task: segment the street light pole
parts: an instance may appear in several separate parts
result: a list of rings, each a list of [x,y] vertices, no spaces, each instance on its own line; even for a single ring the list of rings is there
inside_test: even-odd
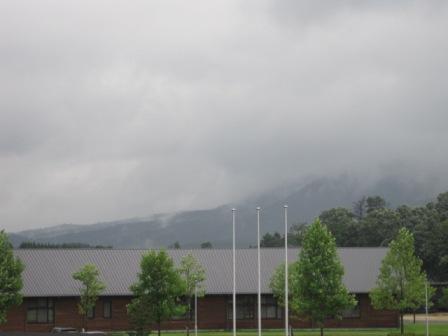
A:
[[[285,233],[284,231],[285,249],[285,336],[289,336],[289,308],[288,295],[289,297],[288,288],[288,219],[287,215],[288,205],[284,205],[284,223],[285,229],[284,227]]]
[[[197,287],[195,284],[195,336],[197,336],[198,332],[197,317]]]
[[[261,279],[261,273],[260,242],[260,212],[261,208],[257,206],[256,211],[257,209],[257,248],[258,270],[258,336],[261,336]]]
[[[233,300],[233,336],[236,336],[236,271],[235,244],[235,220],[236,210],[234,207],[232,210],[232,214],[233,234],[233,249],[232,247],[233,255],[233,296],[232,294]]]
[[[426,304],[425,304],[426,322],[426,336],[429,336],[429,326],[428,309],[428,283],[426,280],[425,285],[425,300]]]

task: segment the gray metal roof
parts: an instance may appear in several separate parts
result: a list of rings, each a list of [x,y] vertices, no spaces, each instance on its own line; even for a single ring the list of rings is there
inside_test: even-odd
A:
[[[148,250],[88,249],[20,249],[14,251],[15,255],[21,259],[26,266],[23,275],[24,287],[22,292],[25,297],[52,296],[77,296],[79,292],[79,282],[72,279],[72,274],[87,263],[93,263],[99,268],[101,280],[106,283],[107,287],[103,295],[112,296],[118,296],[131,295],[129,287],[136,279],[142,254]],[[368,292],[374,287],[379,270],[381,262],[387,252],[387,248],[339,248],[338,252],[345,269],[344,283],[352,293],[363,293]],[[228,294],[232,292],[232,249],[197,249],[195,250],[171,250],[167,251],[177,265],[182,257],[190,252],[202,264],[206,271],[205,289],[208,294]],[[257,293],[257,249],[237,249],[236,254],[237,266],[237,293]],[[284,249],[262,249],[261,254],[262,293],[270,293],[269,282],[274,270],[284,261]],[[291,262],[297,259],[299,249],[290,249],[288,257]]]

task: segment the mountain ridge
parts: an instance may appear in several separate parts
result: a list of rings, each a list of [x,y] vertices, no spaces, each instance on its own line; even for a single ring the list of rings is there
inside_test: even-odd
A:
[[[386,199],[391,207],[403,204],[412,205],[419,205],[434,199],[441,190],[436,190],[423,184],[394,177],[386,177],[370,185],[362,185],[359,180],[348,176],[341,176],[337,178],[320,178],[298,186],[293,184],[290,188],[265,193],[257,197],[249,198],[235,205],[221,205],[211,209],[191,210],[167,214],[156,214],[141,218],[137,217],[87,225],[67,224],[39,229],[22,231],[11,234],[14,246],[18,246],[21,241],[29,240],[45,243],[84,243],[92,245],[111,245],[116,248],[154,248],[167,247],[177,241],[185,248],[198,247],[202,241],[210,241],[214,247],[229,247],[231,242],[231,207],[237,207],[237,247],[247,247],[256,243],[255,230],[251,228],[255,223],[255,206],[262,206],[261,217],[262,233],[283,230],[283,204],[288,204],[289,225],[301,222],[308,222],[319,215],[321,211],[334,207],[352,207],[353,202],[365,195],[378,195]]]

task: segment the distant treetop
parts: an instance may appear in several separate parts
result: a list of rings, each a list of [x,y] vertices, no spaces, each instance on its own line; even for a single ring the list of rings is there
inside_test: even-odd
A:
[[[213,248],[212,243],[208,241],[201,243],[200,247],[203,249],[209,249]]]

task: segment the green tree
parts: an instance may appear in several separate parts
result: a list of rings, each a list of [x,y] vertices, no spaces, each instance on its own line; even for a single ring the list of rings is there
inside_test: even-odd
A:
[[[285,307],[285,267],[284,263],[279,266],[275,270],[273,275],[270,280],[270,284],[269,285],[275,298],[277,302],[281,307]],[[289,264],[288,269],[288,284],[292,284],[295,280],[294,278],[297,274],[297,262]],[[292,298],[294,294],[292,288],[288,292],[289,309],[291,306]]]
[[[427,274],[431,279],[439,281],[444,281],[444,273],[443,268],[439,265],[441,257],[448,252],[445,241],[448,237],[448,232],[440,221],[440,217],[433,204],[431,203],[425,206],[415,207],[401,206],[396,209],[399,217],[399,226],[408,228],[414,235],[415,254],[422,259],[424,268]]]
[[[6,323],[6,316],[8,311],[12,306],[21,304],[22,298],[20,291],[23,286],[21,275],[24,269],[24,266],[20,260],[14,257],[12,244],[9,241],[7,234],[2,229],[0,232],[0,324]]]
[[[405,228],[400,229],[396,238],[389,245],[389,251],[382,262],[379,275],[377,280],[376,287],[371,291],[370,296],[373,305],[375,309],[387,309],[399,311],[400,317],[400,329],[402,335],[404,330],[403,315],[407,310],[414,310],[425,304],[425,291],[426,275],[422,270],[422,262],[414,253],[414,239],[412,233]],[[433,288],[429,288],[430,298],[434,292]]]
[[[176,269],[172,260],[164,250],[158,251],[150,251],[143,255],[140,265],[142,271],[137,275],[137,280],[130,288],[135,298],[128,305],[128,312],[131,321],[139,334],[142,334],[149,329],[151,323],[156,323],[159,336],[161,331],[161,323],[166,320],[174,316],[179,315],[185,312],[185,307],[180,304],[181,297],[185,292],[185,285],[179,273]]]
[[[366,196],[362,196],[358,201],[354,202],[353,203],[353,214],[358,220],[362,220],[364,218],[366,211]]]
[[[272,234],[268,232],[269,233],[264,234],[260,242],[260,246],[263,247],[280,247],[284,245],[284,238],[277,231]]]
[[[394,209],[380,208],[375,210],[370,211],[360,224],[360,235],[359,242],[361,246],[387,246],[390,241],[395,237],[400,227],[400,219],[398,214]]]
[[[349,293],[342,281],[344,270],[337,253],[335,240],[325,225],[322,224],[318,218],[314,223],[307,229],[297,263],[296,274],[293,274],[292,279],[291,288],[293,292],[292,301],[292,307],[295,312],[309,316],[312,320],[320,329],[322,336],[324,332],[324,324],[326,319],[330,317],[341,318],[341,313],[344,309],[348,309],[356,304],[354,296]]]
[[[205,289],[202,283],[206,280],[205,270],[199,262],[190,253],[182,258],[180,264],[179,271],[184,281],[185,290],[184,294],[186,299],[187,305],[187,315],[190,319],[193,304],[192,300],[196,294],[197,297],[201,297],[205,295]],[[187,335],[189,335],[189,330],[187,327]]]
[[[84,330],[85,318],[90,310],[94,309],[99,295],[103,292],[106,287],[104,283],[99,280],[99,272],[97,268],[94,264],[86,264],[80,269],[72,275],[74,279],[79,281],[82,283],[82,287],[80,289],[80,301],[78,305],[79,314],[82,316],[82,327]]]
[[[425,235],[423,239],[423,243],[420,248],[420,252],[425,263],[425,266],[433,280],[444,281],[448,281],[448,243],[447,245],[448,237],[448,219],[442,222],[438,222],[431,226],[426,228]]]
[[[127,314],[129,318],[130,325],[134,328],[138,336],[142,336],[147,334],[150,328],[149,324],[151,320],[150,312],[144,301],[139,297],[135,297],[127,306]]]
[[[435,203],[435,208],[439,214],[441,218],[441,222],[442,221],[448,220],[448,192],[446,192],[438,195],[436,205]]]
[[[321,212],[319,217],[322,223],[328,228],[335,238],[337,246],[353,246],[357,244],[359,238],[358,236],[359,232],[358,225],[354,218],[354,215],[348,210],[344,208],[335,208]]]
[[[438,303],[438,307],[445,310],[448,310],[448,288],[444,288],[442,292],[442,296],[439,299],[437,303]]]
[[[288,233],[288,246],[292,246],[294,247],[301,246],[307,229],[308,227],[307,223],[299,223],[292,225]],[[282,238],[282,247],[284,243],[283,239]]]
[[[384,209],[386,206],[386,202],[382,197],[378,196],[371,196],[366,198],[366,212],[369,213],[376,210],[380,209]]]
[[[200,249],[209,249],[213,248],[213,247],[211,242],[208,241],[206,242],[201,243],[200,247],[202,248]]]

